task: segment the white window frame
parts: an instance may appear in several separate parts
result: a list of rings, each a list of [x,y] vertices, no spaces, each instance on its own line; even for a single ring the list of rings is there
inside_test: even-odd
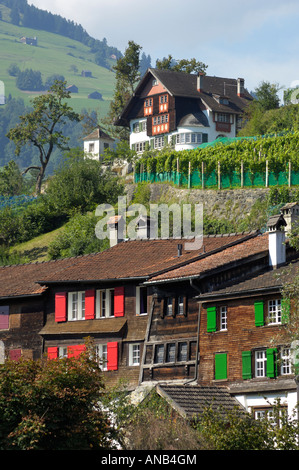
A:
[[[177,307],[177,314],[179,315],[183,315],[184,313],[184,296],[178,296]]]
[[[69,292],[68,295],[68,321],[72,321],[83,320],[85,319],[85,291],[78,291],[74,292]]]
[[[255,351],[255,377],[266,377],[267,371],[267,357],[266,350],[257,350],[259,351]]]
[[[154,137],[154,148],[156,149],[163,148],[165,144],[164,137],[163,135],[159,136]]]
[[[112,300],[112,294],[114,293],[114,289],[108,288],[110,289],[98,289],[96,292],[96,319],[109,318],[115,317],[114,316],[114,311],[112,311],[113,304],[111,298]],[[105,308],[103,312],[103,300],[104,302]]]
[[[103,371],[107,371],[108,357],[108,351],[107,344],[97,344],[96,347],[96,356],[99,366],[99,368]]]
[[[220,331],[228,330],[227,329],[227,307],[225,306],[221,306],[220,309],[220,314],[219,312],[220,318]]]
[[[135,295],[136,301],[136,315],[147,315],[147,294],[146,297],[146,307],[145,305],[146,312],[141,312],[141,290],[146,290],[146,294],[147,292],[147,288],[143,286],[136,286],[136,297]]]
[[[280,351],[281,364],[280,371],[281,375],[288,375],[292,373],[291,360],[291,349],[288,347],[282,347]]]
[[[279,299],[273,299],[268,301],[268,316],[269,324],[281,324],[282,313],[281,310],[281,300]]]
[[[171,297],[167,297],[166,302],[166,316],[172,316],[173,314],[173,298]]]
[[[129,344],[129,366],[139,366],[140,364],[140,344],[138,343],[131,343],[133,344]]]
[[[59,346],[58,349],[58,357],[61,358],[66,358],[68,357],[68,353],[67,346]]]

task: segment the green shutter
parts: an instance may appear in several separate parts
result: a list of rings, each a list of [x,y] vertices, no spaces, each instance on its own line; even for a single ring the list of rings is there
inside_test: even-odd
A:
[[[150,142],[150,149],[154,149],[154,139],[151,139]]]
[[[255,313],[255,326],[263,326],[264,324],[264,305],[263,301],[259,301],[254,303]]]
[[[266,350],[267,364],[267,377],[273,378],[277,376],[277,367],[276,354],[277,350],[274,348],[270,348]]]
[[[227,379],[227,354],[225,353],[215,354],[215,380],[220,380]]]
[[[216,307],[211,307],[207,308],[207,332],[211,332],[216,331]]]
[[[252,377],[252,370],[251,355],[251,351],[243,351],[242,354],[242,376],[244,380],[253,378]]]
[[[202,143],[207,143],[208,141],[208,134],[207,133],[203,133],[202,136]]]

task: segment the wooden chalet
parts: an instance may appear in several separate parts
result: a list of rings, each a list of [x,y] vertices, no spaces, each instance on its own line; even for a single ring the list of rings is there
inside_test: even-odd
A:
[[[167,144],[171,144],[176,150],[193,149],[206,142],[211,142],[220,137],[235,137],[241,125],[241,120],[245,109],[253,99],[244,86],[244,79],[235,79],[192,74],[150,68],[144,75],[127,105],[115,125],[127,127],[130,129],[130,145],[138,154],[149,148],[160,149]]]

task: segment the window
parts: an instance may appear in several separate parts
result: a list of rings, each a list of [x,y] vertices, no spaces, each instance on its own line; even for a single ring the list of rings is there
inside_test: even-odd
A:
[[[136,366],[140,365],[140,344],[136,343],[129,345],[129,366]]]
[[[214,306],[212,307],[208,307],[207,310],[207,332],[210,332],[223,331],[227,330],[228,320],[227,308],[226,306],[222,306],[218,307]]]
[[[94,143],[89,143],[89,152],[94,152]]]
[[[0,306],[0,330],[7,329],[9,329],[9,306]]]
[[[99,364],[99,367],[104,371],[108,370],[107,369],[108,354],[107,345],[107,344],[98,344],[96,347],[96,357]]]
[[[227,308],[226,306],[222,306],[221,308],[220,306],[220,330],[226,330],[227,328]]]
[[[189,132],[191,133],[182,133],[176,134],[176,144],[183,144],[188,143],[201,144],[202,142],[202,133],[193,133]]]
[[[172,297],[168,297],[166,303],[166,315],[168,316],[172,316],[173,314],[173,299]]]
[[[145,287],[136,286],[136,314],[139,315],[143,315],[147,314],[147,288]]]
[[[171,344],[167,344],[166,355],[166,362],[175,362],[175,359],[176,347],[175,343],[169,343]]]
[[[182,342],[178,344],[178,362],[187,361],[187,342]]]
[[[58,357],[60,358],[64,358],[68,357],[68,351],[67,346],[60,346],[62,347],[58,347]]]
[[[281,425],[281,421],[287,414],[287,407],[285,406],[280,407],[274,414],[274,409],[268,406],[268,407],[255,408],[254,411],[254,418],[257,420],[262,419],[266,419],[274,425]]]
[[[260,351],[256,351],[255,354],[255,376],[258,377],[266,377],[267,366],[267,362],[266,351],[264,350]]]
[[[139,122],[135,122],[133,125],[133,132],[136,133],[137,133],[141,132],[146,131],[147,127],[147,122],[145,121],[141,121]]]
[[[160,98],[160,104],[163,104],[168,102],[168,95],[161,95]]]
[[[169,115],[167,114],[163,115],[161,115],[159,116],[153,117],[153,123],[154,127],[156,125],[167,123],[169,119]]]
[[[68,295],[68,320],[70,321],[81,320],[85,318],[85,293],[84,291],[80,291],[78,292],[70,292]]]
[[[134,144],[132,144],[132,149],[136,151],[137,153],[141,153],[145,151],[147,142],[145,141],[141,142],[137,142]]]
[[[280,299],[277,299],[273,300],[269,300],[268,303],[268,319],[270,324],[281,323],[281,301]]]
[[[184,296],[180,296],[178,297],[177,306],[177,314],[179,315],[183,315],[184,313]]]
[[[232,123],[232,115],[224,113],[215,113],[215,121],[218,122],[228,123]]]
[[[283,347],[280,352],[281,360],[281,364],[280,371],[281,375],[284,375],[291,374],[291,357],[290,348]]]
[[[102,290],[97,290],[96,295],[96,318],[103,318],[110,317],[114,316],[114,290],[112,289],[100,289]]]
[[[157,363],[163,363],[164,361],[164,344],[159,344],[161,345],[156,345],[155,349],[155,353],[154,362]]]
[[[164,147],[165,143],[164,136],[158,136],[160,137],[155,137],[154,140],[154,148],[160,148]]]

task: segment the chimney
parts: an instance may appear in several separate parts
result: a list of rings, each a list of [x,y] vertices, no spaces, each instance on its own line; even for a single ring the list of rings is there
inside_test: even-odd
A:
[[[204,73],[202,72],[198,72],[197,77],[197,91],[202,93],[203,89]]]
[[[286,226],[286,222],[282,215],[271,216],[267,224],[268,231],[269,257],[269,265],[274,269],[275,269],[286,262],[286,255],[285,234],[284,227]]]
[[[121,242],[124,241],[125,237],[125,222],[122,216],[113,216],[108,220],[107,224],[109,232],[110,246],[111,247],[112,247]]]
[[[283,216],[287,224],[285,229],[286,235],[288,237],[290,233],[293,228],[298,227],[299,227],[299,205],[298,201],[293,203],[289,203],[282,207],[281,209],[281,213]]]
[[[151,238],[151,234],[155,233],[156,227],[156,221],[152,218],[151,218],[146,215],[140,215],[137,219],[137,238],[142,239],[147,239]]]
[[[178,244],[177,246],[178,250],[178,256],[179,258],[182,254],[182,244]]]
[[[244,96],[244,79],[242,78],[238,78],[237,81],[237,95],[241,97]]]

